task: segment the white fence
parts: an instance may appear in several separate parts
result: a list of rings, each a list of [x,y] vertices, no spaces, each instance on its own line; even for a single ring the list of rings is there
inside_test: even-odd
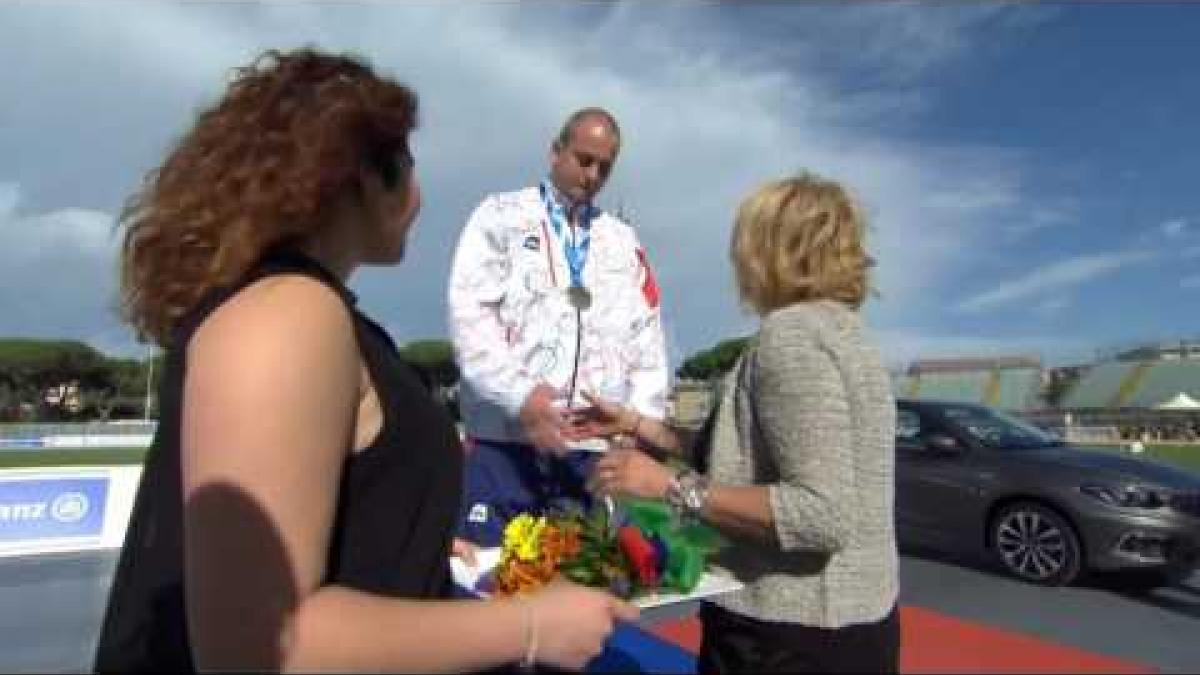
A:
[[[1065,429],[1066,440],[1072,443],[1084,444],[1093,443],[1103,443],[1107,444],[1118,443],[1122,441],[1119,429],[1112,425],[1092,425],[1088,426],[1074,425]]]
[[[0,426],[0,452],[7,450],[24,450],[44,448],[90,448],[145,447],[150,444],[157,425],[155,421],[136,420],[127,422],[109,422],[74,424],[29,424]]]

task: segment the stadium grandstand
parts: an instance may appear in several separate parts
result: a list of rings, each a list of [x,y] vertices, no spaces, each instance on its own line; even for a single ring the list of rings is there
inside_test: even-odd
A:
[[[1099,409],[1159,409],[1177,400],[1200,400],[1200,341],[1136,347],[1097,364],[1085,372],[1064,396],[1059,407],[1068,410],[1085,411]]]
[[[1043,408],[1041,393],[1043,382],[1043,370],[1040,357],[1023,355],[919,360],[912,363],[907,372],[893,379],[894,392],[897,397],[906,398],[979,403],[1014,412],[1023,412]]]
[[[1200,340],[1142,345],[1117,352],[1080,371],[1074,384],[1065,390],[1057,408],[1078,424],[1095,427],[1106,426],[1118,428],[1122,438],[1148,440],[1170,438],[1192,441],[1200,439]]]
[[[1090,363],[1046,368],[1036,356],[1005,356],[923,359],[913,362],[906,370],[892,374],[896,397],[978,403],[1017,413],[1072,440],[1114,442],[1130,440],[1163,440],[1200,441],[1200,339],[1155,343],[1140,343],[1106,350]]]

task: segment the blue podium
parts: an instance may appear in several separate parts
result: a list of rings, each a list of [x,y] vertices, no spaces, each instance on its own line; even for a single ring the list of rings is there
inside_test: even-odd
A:
[[[630,672],[635,673],[696,673],[696,659],[692,654],[632,624],[621,624],[613,633],[603,653],[588,665],[587,672],[600,673]]]
[[[601,654],[587,666],[586,673],[696,673],[696,662],[694,655],[676,645],[662,639],[643,629],[639,624],[622,623],[617,626]],[[464,598],[477,598],[477,594],[455,585],[455,594]]]

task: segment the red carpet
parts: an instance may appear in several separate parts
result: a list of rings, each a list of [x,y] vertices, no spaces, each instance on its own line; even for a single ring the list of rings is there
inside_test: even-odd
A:
[[[1051,673],[1146,673],[1155,671],[1142,665],[1044,641],[1034,637],[955,618],[917,607],[901,607],[902,642],[901,671],[905,673],[941,673],[945,672],[996,673],[1028,672]],[[650,632],[693,653],[699,649],[700,627],[695,617],[665,622],[650,627]]]

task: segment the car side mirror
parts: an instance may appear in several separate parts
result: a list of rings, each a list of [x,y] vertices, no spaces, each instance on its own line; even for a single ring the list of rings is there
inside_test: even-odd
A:
[[[963,448],[957,439],[949,435],[942,433],[935,433],[928,436],[925,440],[926,449],[933,454],[944,456],[949,456],[962,454]]]

